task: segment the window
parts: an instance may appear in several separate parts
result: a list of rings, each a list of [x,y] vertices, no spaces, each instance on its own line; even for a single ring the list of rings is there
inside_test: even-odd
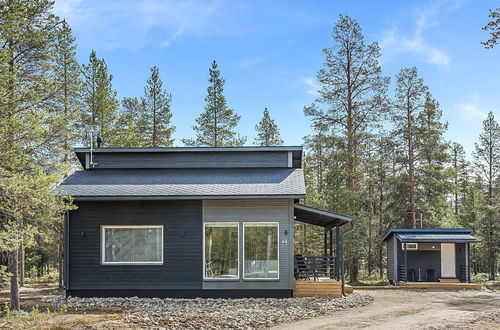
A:
[[[209,279],[239,279],[239,236],[238,223],[204,223],[204,278]]]
[[[278,223],[250,222],[246,222],[244,226],[244,279],[279,279],[278,244]]]
[[[418,246],[418,250],[425,250],[429,251],[434,250],[439,251],[441,247],[441,244],[439,243],[419,243]]]
[[[102,264],[163,264],[163,226],[101,226],[102,258]]]
[[[405,249],[409,251],[410,250],[418,250],[418,243],[402,243],[402,250],[406,250]]]

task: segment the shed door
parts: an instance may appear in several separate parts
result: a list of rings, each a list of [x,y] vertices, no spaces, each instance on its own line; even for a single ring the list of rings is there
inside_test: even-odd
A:
[[[441,278],[456,278],[455,263],[455,243],[441,243]]]

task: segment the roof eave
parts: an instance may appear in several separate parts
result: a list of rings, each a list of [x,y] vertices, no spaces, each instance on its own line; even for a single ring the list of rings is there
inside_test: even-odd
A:
[[[216,199],[302,199],[306,197],[305,194],[285,194],[283,195],[188,195],[166,196],[150,196],[152,195],[140,196],[136,195],[132,196],[72,196],[75,201],[117,201],[140,200],[193,200]]]

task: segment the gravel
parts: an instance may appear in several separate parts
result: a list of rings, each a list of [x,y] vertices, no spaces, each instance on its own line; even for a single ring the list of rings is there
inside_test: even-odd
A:
[[[70,297],[66,299],[61,296],[52,297],[49,301],[58,307],[65,305],[70,308],[122,308],[126,313],[124,320],[134,327],[159,327],[167,329],[244,329],[265,328],[273,325],[311,318],[336,312],[343,309],[364,306],[372,302],[373,298],[366,294],[354,293],[342,298],[322,298],[318,297],[277,299],[273,298],[219,299],[200,298],[196,299],[168,299],[131,297],[127,298],[80,298]]]

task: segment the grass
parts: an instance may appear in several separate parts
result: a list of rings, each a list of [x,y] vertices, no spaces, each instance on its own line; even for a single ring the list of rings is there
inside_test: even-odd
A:
[[[379,274],[375,274],[369,275],[365,273],[361,273],[358,277],[358,281],[354,282],[350,282],[349,284],[355,286],[384,286],[389,285],[389,283],[386,277],[387,276],[384,276],[380,277]]]
[[[46,274],[39,278],[26,278],[25,281],[26,286],[36,288],[53,288],[58,287],[58,280],[59,276],[57,271],[55,269],[47,274]]]
[[[471,282],[478,283],[485,287],[489,289],[496,290],[500,290],[500,280],[494,280],[496,281],[489,280],[489,275],[485,273],[479,273],[477,274],[472,274],[471,277]]]

